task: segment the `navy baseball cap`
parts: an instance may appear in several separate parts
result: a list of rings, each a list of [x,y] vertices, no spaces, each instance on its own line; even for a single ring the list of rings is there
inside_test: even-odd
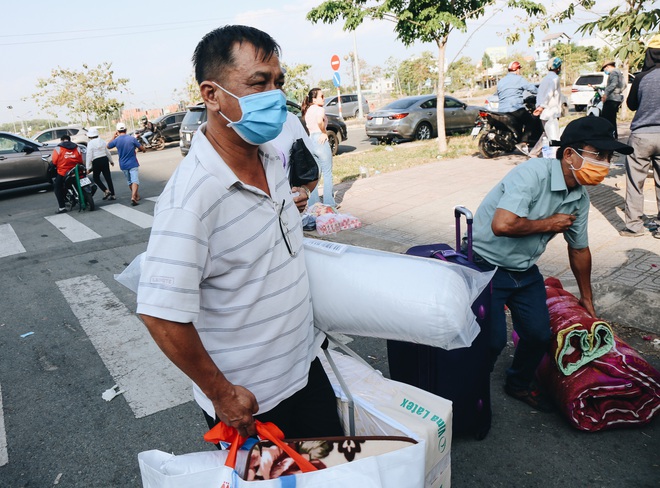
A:
[[[560,137],[560,141],[551,141],[551,146],[569,146],[578,143],[587,144],[599,150],[610,151],[615,151],[627,155],[631,154],[634,151],[632,147],[618,141],[615,137],[615,131],[613,125],[607,120],[601,117],[591,116],[586,116],[572,121],[566,126]]]

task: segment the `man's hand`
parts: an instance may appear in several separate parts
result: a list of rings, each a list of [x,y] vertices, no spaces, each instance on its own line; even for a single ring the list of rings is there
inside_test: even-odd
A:
[[[550,232],[559,233],[563,233],[567,231],[571,226],[576,219],[576,215],[558,213],[553,215],[547,219],[550,227],[549,230]]]
[[[534,116],[538,116],[543,112],[544,108],[545,107],[538,107],[534,110],[533,114]]]
[[[225,391],[221,400],[213,402],[216,414],[221,421],[227,425],[236,428],[242,437],[247,437],[256,435],[256,429],[253,416],[259,409],[257,400],[251,392],[242,386],[233,385]]]
[[[309,192],[306,188],[300,187],[292,187],[291,189],[293,196],[294,194],[293,201],[301,214],[306,209],[309,197]],[[295,196],[296,192],[299,195]]]

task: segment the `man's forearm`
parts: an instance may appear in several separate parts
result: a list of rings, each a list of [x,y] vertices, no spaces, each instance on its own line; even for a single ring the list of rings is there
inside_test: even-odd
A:
[[[219,400],[232,385],[224,376],[215,364],[205,349],[197,332],[192,323],[177,323],[146,315],[140,315],[154,340],[167,357],[203,391],[207,397],[213,400]]]
[[[592,302],[593,297],[590,276],[591,278],[591,272],[592,262],[590,250],[589,248],[575,249],[569,247],[568,250],[569,260],[572,271],[576,279],[580,293],[582,299]]]

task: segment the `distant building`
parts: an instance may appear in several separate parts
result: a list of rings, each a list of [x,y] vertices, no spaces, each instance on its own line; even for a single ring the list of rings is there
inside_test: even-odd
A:
[[[546,35],[540,42],[535,45],[536,65],[537,70],[541,73],[547,71],[546,64],[550,57],[549,53],[553,47],[560,43],[569,43],[572,39],[566,34],[562,32],[560,33],[554,33]]]

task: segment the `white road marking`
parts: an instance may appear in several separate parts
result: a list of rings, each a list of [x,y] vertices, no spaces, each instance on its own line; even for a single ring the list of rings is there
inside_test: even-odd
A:
[[[129,311],[105,285],[99,278],[90,274],[56,282],[58,286],[115,381],[107,385],[109,389],[116,383],[125,393],[123,394],[137,419],[181,404],[192,400],[192,385],[190,380],[170,362],[154,342],[144,325],[135,314]],[[98,391],[98,400],[102,401],[101,396],[103,392]]]
[[[45,219],[58,229],[66,237],[73,242],[80,242],[100,238],[101,236],[74,218],[67,214],[58,214],[51,216],[46,216]]]
[[[1,386],[0,389],[0,467],[8,463],[8,454],[6,434],[4,422],[4,418],[2,396]]]
[[[128,207],[121,204],[113,204],[100,207],[103,210],[132,223],[142,228],[151,228],[153,221],[153,216],[147,214],[143,212]]]
[[[153,201],[153,202],[157,202],[157,201],[159,197],[150,197],[146,198],[146,200]]]
[[[0,258],[12,255],[26,252],[25,248],[22,245],[15,232],[10,224],[0,225]]]

